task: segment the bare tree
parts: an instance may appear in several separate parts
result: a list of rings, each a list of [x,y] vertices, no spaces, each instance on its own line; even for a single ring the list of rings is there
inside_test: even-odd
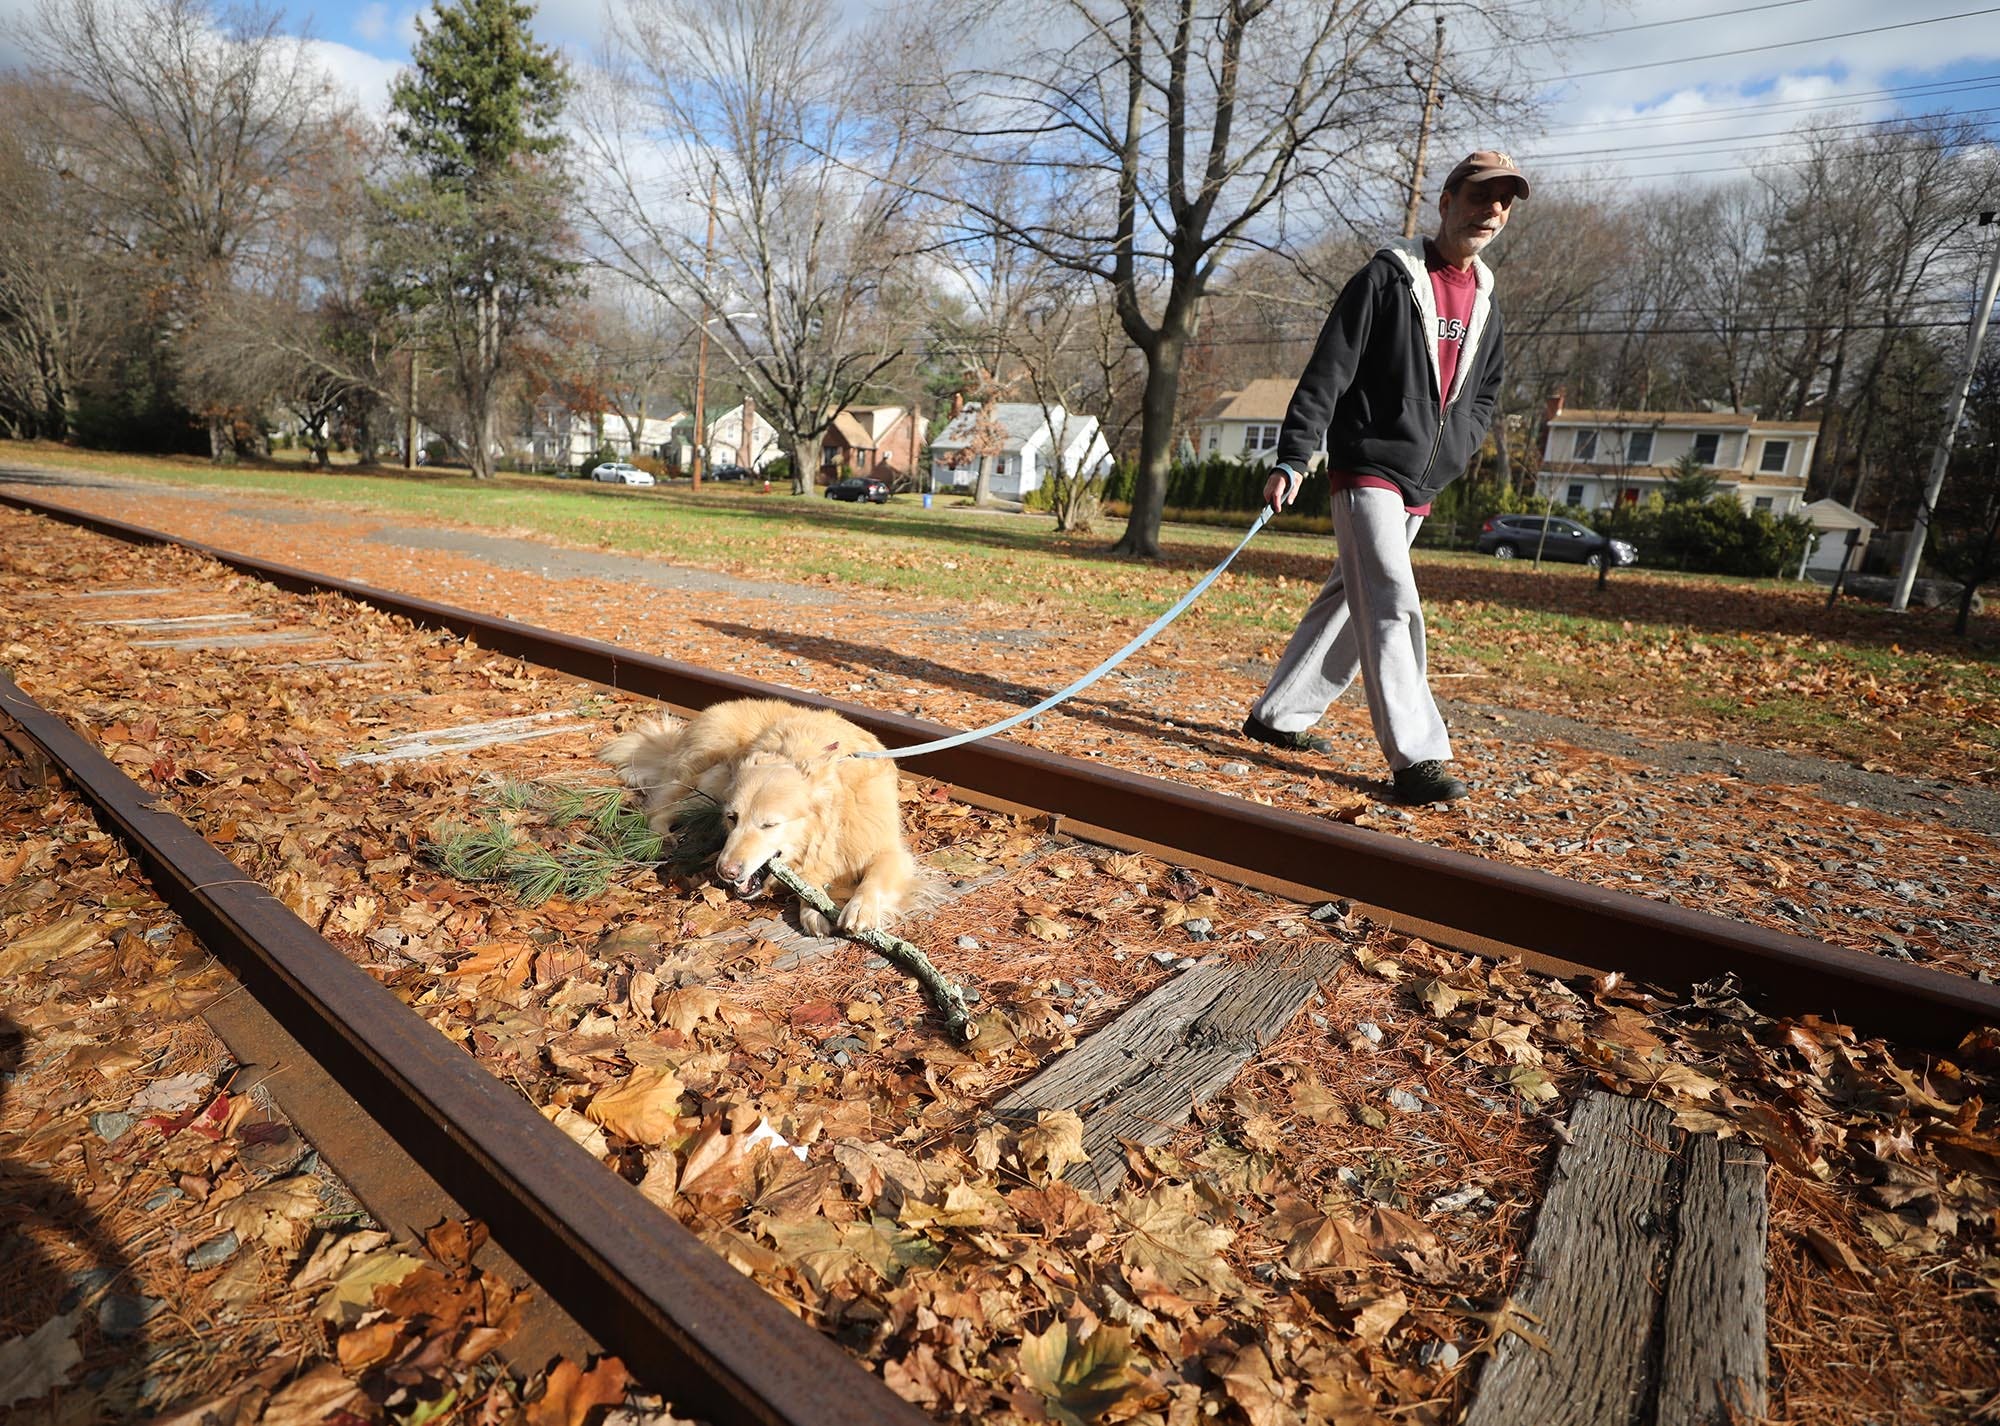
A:
[[[262,262],[282,217],[323,155],[328,138],[327,82],[295,40],[279,33],[277,13],[250,6],[220,11],[206,0],[44,0],[22,40],[38,72],[63,90],[58,122],[69,175],[91,197],[104,225],[93,236],[149,263],[152,293],[165,336],[176,341],[201,321],[207,305]],[[182,396],[209,424],[212,456],[219,461],[231,455],[232,392],[192,381]]]
[[[937,10],[934,70],[905,92],[910,111],[926,119],[933,144],[973,165],[1023,168],[1032,200],[1010,210],[959,197],[968,233],[996,231],[1109,288],[1125,333],[1146,359],[1137,488],[1121,551],[1155,557],[1184,356],[1218,265],[1249,246],[1283,244],[1303,217],[1314,235],[1329,221],[1376,222],[1395,201],[1395,143],[1419,118],[1404,61],[1431,65],[1437,7],[1387,0],[1328,5],[1321,0],[1230,0],[1213,10],[1186,0],[950,0]],[[1447,58],[1442,83],[1461,116],[1484,112],[1508,97],[1518,76],[1492,63],[1491,40],[1521,41],[1541,19],[1536,0],[1493,0],[1481,5],[1446,5],[1478,39]]]
[[[913,162],[905,134],[860,112],[852,96],[861,93],[829,0],[638,0],[614,18],[612,68],[622,82],[584,95],[585,142],[608,192],[591,210],[601,263],[622,278],[652,290],[690,326],[704,322],[759,411],[777,427],[791,458],[794,494],[812,490],[822,436],[835,417],[899,356],[917,315],[901,290],[915,204],[910,188],[891,182]],[[714,242],[706,242],[711,192]]]
[[[109,347],[122,336],[122,321],[132,315],[113,274],[116,256],[90,235],[103,224],[93,210],[94,199],[67,174],[59,135],[41,120],[64,102],[61,92],[26,79],[0,79],[0,106],[18,119],[0,133],[0,189],[9,196],[0,206],[0,419],[12,434],[65,440],[75,429],[83,386]]]

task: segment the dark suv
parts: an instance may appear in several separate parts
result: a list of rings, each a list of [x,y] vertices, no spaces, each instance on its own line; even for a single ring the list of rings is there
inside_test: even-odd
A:
[[[1636,559],[1636,548],[1625,541],[1610,539],[1567,518],[1504,513],[1486,519],[1477,540],[1478,551],[1504,559],[1540,556],[1549,560],[1582,563],[1594,569],[1602,567],[1608,550],[1617,566],[1631,565]]]
[[[847,501],[869,501],[875,503],[887,503],[890,497],[889,485],[881,479],[862,477],[848,477],[835,482],[826,489],[826,498]]]

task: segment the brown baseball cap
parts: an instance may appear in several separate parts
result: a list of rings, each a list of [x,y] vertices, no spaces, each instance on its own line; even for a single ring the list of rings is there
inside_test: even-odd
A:
[[[1517,186],[1517,196],[1524,199],[1530,196],[1530,185],[1509,154],[1495,150],[1480,150],[1469,154],[1454,167],[1446,178],[1443,187],[1452,191],[1465,182],[1474,182],[1501,177],[1512,178]]]

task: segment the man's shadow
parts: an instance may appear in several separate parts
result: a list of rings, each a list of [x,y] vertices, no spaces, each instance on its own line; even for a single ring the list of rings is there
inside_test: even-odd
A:
[[[0,1344],[41,1333],[25,1353],[26,1390],[43,1383],[40,1392],[10,1402],[0,1398],[0,1417],[11,1423],[33,1423],[62,1417],[79,1420],[77,1397],[88,1397],[94,1405],[86,1419],[123,1422],[137,1416],[151,1354],[130,1260],[90,1207],[65,1184],[0,1151]],[[29,1035],[10,1017],[0,1011],[0,1115],[4,1114],[7,1093],[18,1078],[49,1068],[33,1066]],[[17,1147],[18,1135],[0,1129],[0,1150]]]

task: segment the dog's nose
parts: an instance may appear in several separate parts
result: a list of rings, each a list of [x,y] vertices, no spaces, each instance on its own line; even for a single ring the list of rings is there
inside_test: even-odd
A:
[[[741,879],[743,869],[740,864],[733,864],[726,862],[718,862],[717,871],[724,879],[734,882]]]

